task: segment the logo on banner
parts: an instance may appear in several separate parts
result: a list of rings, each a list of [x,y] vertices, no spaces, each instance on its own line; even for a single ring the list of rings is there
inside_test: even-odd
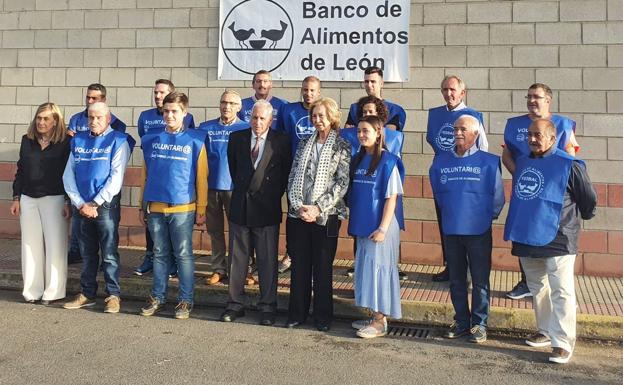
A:
[[[544,185],[544,177],[540,170],[528,166],[519,176],[515,188],[515,193],[517,197],[523,200],[530,200],[536,198],[543,191]]]
[[[454,130],[453,125],[449,123],[445,123],[440,130],[436,138],[436,143],[438,147],[445,151],[449,151],[453,149],[454,143]]]
[[[292,20],[283,7],[273,0],[245,0],[234,6],[226,17],[221,28],[221,47],[228,62],[239,71],[252,75],[262,68],[271,72],[280,67],[288,56],[292,48],[294,36]]]
[[[295,126],[296,134],[299,139],[305,139],[311,136],[314,132],[315,128],[311,123],[309,120],[309,116],[307,115],[298,120]]]

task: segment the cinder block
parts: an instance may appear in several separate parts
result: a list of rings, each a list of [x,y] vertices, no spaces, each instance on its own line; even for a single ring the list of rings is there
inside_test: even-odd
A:
[[[35,31],[23,30],[25,31],[2,31],[2,48],[34,48]]]
[[[190,10],[190,27],[196,28],[197,27],[204,27],[219,28],[219,10],[216,8],[194,8]]]
[[[560,46],[560,67],[606,67],[606,46],[578,45],[571,45],[569,46]]]
[[[623,0],[608,0],[608,6],[607,10],[608,20],[623,20]]]
[[[17,87],[17,104],[30,105],[39,105],[49,100],[47,87]]]
[[[516,68],[512,69],[490,69],[490,83],[491,89],[524,89],[527,84],[534,84],[535,74],[533,69],[519,69]]]
[[[2,116],[3,122],[5,124],[29,124],[32,118],[31,112],[31,106],[9,105],[0,105],[0,116]]]
[[[36,9],[35,0],[4,0],[4,12],[17,11],[32,11]]]
[[[190,54],[190,67],[217,67],[218,61],[218,49],[212,48],[192,48],[189,50]]]
[[[65,69],[39,68],[34,68],[34,86],[65,86],[65,76],[66,72]]]
[[[422,98],[422,90],[414,89],[403,90],[395,89],[384,89],[383,92],[383,97],[391,101],[400,105],[407,110],[413,110],[422,108],[421,102]]]
[[[81,87],[99,81],[99,76],[100,72],[99,68],[68,68],[67,71],[67,86],[79,86]]]
[[[513,3],[513,22],[517,23],[520,22],[554,22],[558,21],[558,11],[559,1],[518,1]]]
[[[512,4],[509,2],[480,2],[478,3],[472,3],[467,5],[467,23],[497,23],[512,22]]]
[[[444,30],[444,26],[440,25],[431,25],[429,26],[411,26],[410,29],[410,44],[418,45],[422,46],[433,45],[444,45],[444,38],[445,34]]]
[[[185,87],[207,87],[207,79],[208,73],[207,68],[172,68],[172,80],[176,86]]]
[[[52,11],[29,11],[27,12],[19,12],[19,29],[27,29],[31,30],[44,29],[50,29],[52,24]]]
[[[505,126],[507,120],[512,117],[519,114],[507,112],[491,112],[489,115],[489,121],[487,127],[486,127],[489,133],[503,135]]]
[[[86,30],[83,29],[79,30],[68,30],[68,48],[99,48],[101,43],[101,32],[98,30]]]
[[[189,62],[189,50],[186,48],[154,48],[154,67],[187,67]]]
[[[18,65],[18,50],[16,49],[2,49],[2,55],[0,55],[0,67],[17,67]]]
[[[14,133],[14,125],[10,125],[0,124],[0,143],[12,143],[21,141],[20,137],[18,137],[16,141],[16,139]]]
[[[171,8],[172,6],[172,0],[137,0],[136,8]]]
[[[425,24],[439,24],[443,25],[450,24],[462,24],[467,22],[467,8],[465,4],[449,4],[424,4],[423,8],[424,14],[423,19]]]
[[[126,9],[119,13],[119,28],[154,28],[154,11],[151,9]]]
[[[36,9],[39,10],[58,10],[67,9],[68,5],[67,1],[51,0],[36,0]]]
[[[495,67],[510,67],[512,55],[511,47],[505,46],[485,46],[481,47],[467,47],[467,67],[482,67],[486,68]]]
[[[418,154],[422,154],[423,141],[424,141],[422,133],[410,132],[406,132],[404,138],[403,153]]]
[[[136,74],[135,85],[142,87],[154,87],[156,79],[171,79],[171,68],[136,68]]]
[[[426,67],[465,67],[467,63],[466,56],[466,47],[424,47],[423,58],[425,68]]]
[[[584,84],[584,89],[591,90],[619,90],[623,89],[623,68],[588,68],[583,70]]]
[[[2,86],[29,86],[33,84],[33,68],[3,68],[1,72],[2,76],[1,81]]]
[[[581,146],[581,150],[579,156],[583,159],[600,160],[604,160],[608,159],[608,145],[607,138],[599,138],[589,137],[583,136],[585,137],[578,137],[577,139]]]
[[[36,30],[35,33],[35,40],[34,44],[35,48],[67,48],[67,30]]]
[[[490,44],[495,45],[505,45],[534,44],[535,40],[535,31],[534,24],[520,24],[515,23],[511,24],[490,24]]]
[[[22,49],[18,51],[18,56],[17,65],[20,67],[46,67],[50,65],[50,49]]]
[[[51,67],[82,67],[84,62],[83,49],[62,49],[58,50],[51,50]]]
[[[21,14],[17,12],[13,12],[9,13],[0,13],[0,30],[14,30],[18,28],[18,23],[19,21],[18,16]]]
[[[409,24],[412,25],[422,25],[423,23],[424,14],[423,5],[419,5],[411,4],[410,17]],[[192,14],[191,17],[192,19]],[[192,20],[191,23],[192,25]]]
[[[412,68],[410,72],[410,78],[409,82],[404,84],[406,87],[413,88],[422,88],[435,89],[439,91],[440,83],[444,76],[444,70],[441,68]]]
[[[180,8],[206,7],[204,6],[206,6],[205,1],[206,0],[177,0],[176,2],[176,6]]]
[[[156,9],[154,17],[154,24],[160,28],[184,28],[190,26],[190,9]]]
[[[447,68],[445,71],[445,75],[456,75],[460,77],[464,82],[468,90],[473,89],[487,89],[489,86],[489,69],[471,68]],[[441,78],[437,84],[437,88],[441,87],[440,86]]]
[[[203,28],[194,28],[192,29],[174,29],[172,32],[172,47],[206,47],[208,39],[208,30]]]
[[[84,67],[117,67],[117,54],[115,49],[84,49]]]
[[[596,216],[589,221],[584,221],[584,228],[591,230],[623,230],[623,208],[605,207],[599,207],[598,206]],[[588,169],[592,182],[594,182],[602,177],[602,174],[607,174],[610,170],[595,170],[595,167],[589,167]],[[623,162],[613,161],[606,162],[604,161],[590,161],[588,165],[599,164],[613,164],[618,163],[623,167]],[[595,178],[592,177],[596,174]]]
[[[584,114],[584,136],[597,136],[618,137],[623,138],[623,131],[619,128],[623,126],[623,115],[617,114]]]
[[[84,102],[83,95],[83,86],[90,83],[85,83],[80,86],[76,87],[55,87],[50,90],[49,100],[61,105],[80,105]]]
[[[607,138],[608,152],[608,159],[611,160],[623,160],[623,153],[621,149],[623,145],[623,138]]]
[[[536,82],[549,84],[547,85],[554,89],[582,89],[582,70],[578,68],[554,68],[550,69],[536,69]]]
[[[422,67],[423,65],[423,48],[414,46],[409,46],[409,50],[410,66],[413,67]]]
[[[465,24],[467,25],[446,25],[446,45],[485,45],[489,44],[489,25]]]
[[[223,90],[218,89],[208,88],[190,88],[188,94],[192,106],[217,106],[219,100]]]
[[[11,105],[16,103],[16,87],[12,87],[6,86],[3,85],[0,89],[0,104],[6,104]]]
[[[79,9],[83,10],[92,9],[101,9],[101,0],[69,0],[68,8],[71,9]]]
[[[620,102],[623,100],[623,91],[608,91],[607,93],[608,113],[623,113],[623,103]]]
[[[123,106],[135,106],[150,107],[152,104],[152,98],[151,96],[152,88],[138,88],[135,87],[131,88],[119,88],[117,91],[117,104]],[[130,119],[132,118],[130,115]]]
[[[152,49],[148,48],[141,49],[122,49],[118,50],[118,67],[151,67],[153,64],[153,53]]]
[[[607,51],[608,49],[608,67],[623,67],[623,46],[617,45],[609,45]]]
[[[134,69],[130,68],[101,68],[101,82],[107,86],[118,86],[123,87],[134,86]]]
[[[469,102],[472,107],[482,111],[509,111],[511,107],[511,95],[510,91],[504,90],[472,90],[469,94]]]
[[[82,31],[84,27],[84,11],[80,10],[67,10],[63,11],[52,11],[52,22],[51,29],[76,29]]]
[[[84,22],[86,27],[92,29],[119,28],[119,20],[118,16],[119,12],[115,10],[91,10],[85,11],[84,18]]]
[[[602,91],[560,91],[560,110],[565,112],[606,113],[606,93]]]
[[[517,46],[513,48],[513,67],[558,67],[558,46]]]
[[[136,0],[103,0],[102,7],[102,8],[107,9],[132,9],[136,8]]]
[[[597,23],[583,23],[582,27],[583,44],[616,44],[623,43],[623,22],[618,22]]]
[[[606,20],[606,0],[566,0],[564,1],[560,1],[560,21],[601,21]]]
[[[171,47],[172,35],[171,30],[167,29],[160,30],[158,29],[141,29],[136,31],[137,37],[137,47]]]
[[[102,48],[132,48],[136,47],[136,31],[132,29],[113,29],[109,30],[102,30]]]
[[[580,23],[536,23],[536,44],[581,44],[582,34]]]

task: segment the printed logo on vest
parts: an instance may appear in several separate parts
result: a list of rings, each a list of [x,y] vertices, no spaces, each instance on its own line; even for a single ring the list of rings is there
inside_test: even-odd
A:
[[[441,128],[435,140],[439,148],[445,151],[449,151],[453,148],[454,144],[454,130],[453,125],[449,123],[445,123]]]
[[[442,184],[446,184],[448,180],[448,179],[447,175],[442,175],[440,178],[441,185]]]
[[[538,197],[543,190],[544,186],[544,177],[540,170],[528,166],[519,176],[515,188],[515,194],[519,199],[526,200],[530,200]]]
[[[522,142],[527,140],[527,136],[528,128],[520,128],[517,130],[518,132],[516,139],[518,142]]]
[[[308,114],[297,121],[295,128],[297,137],[300,139],[305,139],[312,135],[315,129],[313,125],[310,124],[309,118]]]

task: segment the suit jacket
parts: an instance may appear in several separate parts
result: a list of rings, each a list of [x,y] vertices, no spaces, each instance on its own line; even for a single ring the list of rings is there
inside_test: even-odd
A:
[[[281,222],[282,216],[281,199],[287,185],[292,160],[289,137],[285,134],[269,129],[263,153],[257,168],[254,169],[251,160],[251,128],[231,133],[227,149],[229,168],[232,179],[233,185],[229,220],[239,225],[251,227],[259,227],[277,225]]]

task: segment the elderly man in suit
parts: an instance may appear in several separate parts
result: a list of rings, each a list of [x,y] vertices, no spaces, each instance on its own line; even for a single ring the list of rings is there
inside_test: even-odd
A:
[[[245,292],[244,286],[250,252],[255,251],[259,277],[260,295],[258,307],[261,312],[260,324],[268,326],[274,324],[275,320],[277,285],[277,259],[279,232],[279,226],[282,217],[281,198],[287,186],[291,163],[290,142],[287,135],[270,129],[274,109],[266,100],[258,100],[253,107],[251,117],[251,128],[231,133],[227,149],[229,168],[233,184],[229,222],[230,236],[230,262],[229,297],[226,309],[220,318],[224,322],[231,322],[244,315]]]

